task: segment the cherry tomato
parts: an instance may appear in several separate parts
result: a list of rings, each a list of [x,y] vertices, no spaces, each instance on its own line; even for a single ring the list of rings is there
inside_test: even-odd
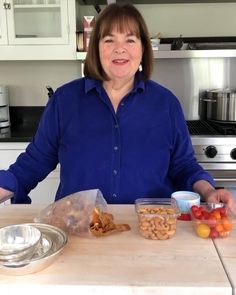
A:
[[[178,220],[189,221],[191,220],[191,215],[188,213],[181,213],[181,214],[178,218]]]
[[[232,223],[227,217],[223,217],[221,221],[224,229],[227,231],[229,231],[233,228],[233,224]]]
[[[206,211],[203,211],[202,216],[203,214],[204,219],[207,220],[210,218],[210,213]]]
[[[210,234],[211,229],[210,228],[207,224],[202,223],[198,225],[197,224],[196,231],[198,236],[202,238],[208,238]]]
[[[229,236],[230,232],[228,231],[223,231],[219,233],[219,235],[221,238],[225,238]]]
[[[202,206],[198,206],[198,211],[203,212],[205,211],[205,208]]]
[[[225,217],[226,215],[226,211],[225,207],[221,207],[220,209],[219,207],[219,211],[221,215],[221,217]]]
[[[199,219],[203,218],[201,217],[203,216],[201,211],[195,211],[193,214],[195,218]]]
[[[208,224],[210,228],[214,228],[216,226],[217,222],[217,221],[214,216],[211,216],[211,214],[207,220],[207,224]]]
[[[191,213],[194,217],[195,226],[196,232],[199,237],[205,238],[209,237],[213,239],[220,237],[224,238],[228,236],[233,227],[233,223],[232,222],[227,215],[226,207],[216,208],[209,211],[208,211],[202,206],[197,206],[195,205],[191,207]]]
[[[219,235],[219,233],[215,230],[217,229],[211,228],[210,234],[209,237],[213,239],[217,238]]]
[[[197,211],[198,211],[198,206],[197,205],[193,205],[192,207],[191,205],[191,210],[193,214]]]
[[[215,228],[219,233],[224,231],[225,230],[222,224],[221,223],[217,223],[219,224],[216,224]]]
[[[219,209],[218,211],[218,207],[217,209],[213,209],[211,212],[211,215],[215,217],[215,219],[220,220],[221,219],[221,215]]]

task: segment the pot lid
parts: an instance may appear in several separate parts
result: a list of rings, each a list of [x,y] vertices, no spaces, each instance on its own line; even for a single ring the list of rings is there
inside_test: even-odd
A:
[[[236,89],[224,88],[226,89],[217,89],[206,91],[206,95],[208,99],[225,98],[231,98],[236,97]]]

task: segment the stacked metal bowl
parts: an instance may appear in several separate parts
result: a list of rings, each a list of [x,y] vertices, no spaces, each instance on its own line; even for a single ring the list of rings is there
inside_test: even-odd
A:
[[[41,231],[35,227],[27,224],[20,224],[18,225],[12,225],[0,228],[0,262],[16,262],[31,258],[34,254],[41,240]]]

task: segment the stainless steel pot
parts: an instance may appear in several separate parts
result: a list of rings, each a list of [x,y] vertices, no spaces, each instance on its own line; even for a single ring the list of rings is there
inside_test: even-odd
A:
[[[221,90],[216,90],[206,91],[205,96],[202,100],[206,103],[206,116],[208,120],[212,120],[228,122],[236,122],[236,90],[223,89]]]

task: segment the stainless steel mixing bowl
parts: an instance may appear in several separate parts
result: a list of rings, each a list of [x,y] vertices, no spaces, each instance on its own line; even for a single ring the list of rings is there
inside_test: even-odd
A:
[[[17,225],[12,225],[0,228],[0,261],[19,261],[28,258],[32,257],[41,239],[41,231],[37,228],[33,226],[26,224],[15,224]]]

